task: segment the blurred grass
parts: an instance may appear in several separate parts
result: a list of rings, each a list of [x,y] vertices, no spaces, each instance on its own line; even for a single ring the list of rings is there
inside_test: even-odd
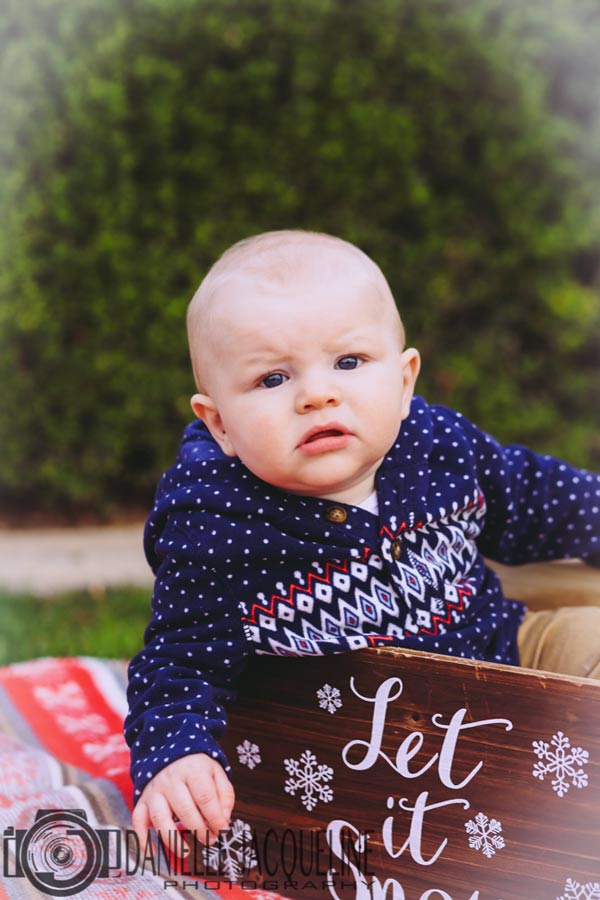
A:
[[[44,598],[0,591],[0,664],[32,659],[40,656],[87,655],[99,657],[129,659],[142,647],[144,629],[150,620],[150,590],[132,589],[114,589],[99,593],[79,592]]]

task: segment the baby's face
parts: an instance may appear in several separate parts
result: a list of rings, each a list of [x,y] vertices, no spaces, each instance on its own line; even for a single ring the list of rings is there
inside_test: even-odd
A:
[[[420,361],[416,350],[402,351],[399,324],[391,299],[381,297],[375,286],[349,266],[348,270],[320,276],[306,273],[280,286],[243,275],[233,278],[220,289],[210,313],[210,327],[203,346],[203,373],[207,393],[191,398],[195,413],[204,420],[226,455],[237,456],[258,477],[286,491],[357,504],[374,489],[376,471],[394,441],[409,409]]]

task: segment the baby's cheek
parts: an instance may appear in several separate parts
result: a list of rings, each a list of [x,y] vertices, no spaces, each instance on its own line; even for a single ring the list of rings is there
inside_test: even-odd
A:
[[[280,444],[277,433],[261,420],[257,420],[253,425],[243,450],[239,455],[241,460],[252,473],[263,480],[272,483],[276,483],[278,474],[284,465]]]
[[[402,427],[402,415],[401,410],[397,401],[391,401],[380,410],[378,435],[383,449],[383,456],[389,451],[396,441],[398,434]]]

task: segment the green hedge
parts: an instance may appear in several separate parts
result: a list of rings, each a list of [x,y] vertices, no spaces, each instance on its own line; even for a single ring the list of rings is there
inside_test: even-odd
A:
[[[421,389],[432,400],[453,405],[505,440],[520,440],[586,465],[598,465],[598,351],[600,330],[599,19],[595,0],[231,0],[9,0],[0,21],[0,167],[0,383],[0,488],[5,504],[109,512],[118,504],[148,503],[158,474],[172,459],[192,391],[184,334],[184,307],[209,264],[232,241],[264,229],[299,226],[331,231],[358,243],[382,265],[397,296],[411,339],[425,356]]]

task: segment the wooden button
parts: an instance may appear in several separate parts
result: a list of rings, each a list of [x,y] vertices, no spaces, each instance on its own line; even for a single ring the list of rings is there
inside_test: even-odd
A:
[[[391,550],[392,554],[394,560],[398,561],[400,559],[402,551],[402,542],[400,538],[395,538],[392,542],[391,546]]]
[[[328,521],[335,523],[342,523],[346,521],[347,517],[347,511],[343,508],[339,506],[331,506],[325,511],[325,515]]]

